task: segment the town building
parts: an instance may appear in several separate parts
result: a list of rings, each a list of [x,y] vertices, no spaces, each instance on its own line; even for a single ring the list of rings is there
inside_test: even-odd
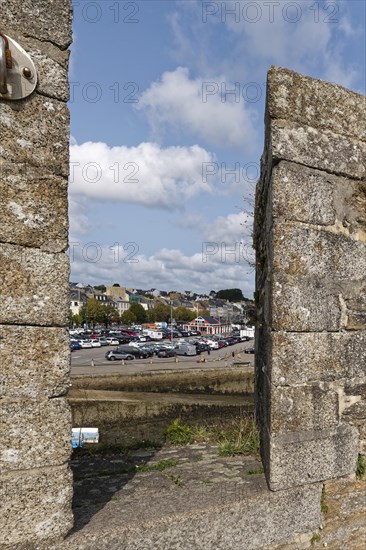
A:
[[[209,316],[205,317],[199,316],[194,319],[194,320],[187,324],[183,325],[183,330],[197,330],[203,334],[209,334],[213,335],[218,334],[223,334],[231,331],[231,325],[225,322],[221,322],[217,319],[213,317]]]

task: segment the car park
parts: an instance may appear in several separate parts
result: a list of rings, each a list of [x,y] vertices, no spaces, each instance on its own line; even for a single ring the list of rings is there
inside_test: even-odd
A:
[[[134,355],[132,354],[117,350],[110,350],[105,354],[105,358],[110,361],[123,360],[134,360]]]

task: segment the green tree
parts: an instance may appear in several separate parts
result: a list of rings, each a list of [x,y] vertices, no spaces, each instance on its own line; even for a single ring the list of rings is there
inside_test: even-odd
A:
[[[97,323],[103,322],[104,314],[103,310],[104,306],[96,299],[89,299],[86,304],[81,308],[80,313],[84,323],[86,323],[94,329]]]
[[[221,290],[217,292],[216,297],[218,299],[222,299],[227,300],[231,302],[239,302],[244,300],[244,298],[243,294],[241,290],[237,288],[233,288],[235,289],[227,289]]]
[[[83,319],[81,315],[79,314],[75,314],[73,315],[72,316],[72,326],[74,326],[78,327],[82,325]]]
[[[130,309],[122,313],[121,318],[121,320],[125,325],[129,326],[135,323],[136,321],[136,316]]]
[[[156,321],[155,308],[152,308],[147,311],[147,316],[148,322],[152,323]]]
[[[171,309],[168,305],[161,303],[159,303],[153,308],[149,311],[149,320],[152,322],[156,321],[159,322],[170,322]]]
[[[103,306],[102,307],[102,321],[104,324],[106,328],[108,328],[112,322],[115,322],[119,320],[119,315],[117,310],[110,304],[107,305]]]
[[[147,313],[146,311],[141,304],[137,303],[132,303],[129,309],[129,311],[135,315],[135,320],[138,324],[145,323],[147,320]]]
[[[196,318],[196,312],[184,307],[178,307],[174,309],[173,314],[175,320],[178,321],[185,322],[189,322]]]

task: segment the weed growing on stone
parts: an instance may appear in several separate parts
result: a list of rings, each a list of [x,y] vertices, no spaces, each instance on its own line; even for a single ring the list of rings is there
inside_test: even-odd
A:
[[[178,460],[166,459],[167,460],[162,460],[157,463],[149,465],[146,465],[136,466],[136,470],[140,473],[143,473],[155,471],[159,471],[161,472],[168,468],[172,468],[178,464]]]
[[[251,454],[258,455],[259,451],[259,435],[253,419],[241,419],[224,431],[218,441],[219,445],[218,451],[221,456],[233,456],[239,454]]]
[[[254,421],[252,417],[244,417],[244,418],[210,426],[206,425],[199,425],[189,426],[180,423],[180,419],[176,419],[166,430],[165,434],[167,442],[174,445],[186,445],[192,443],[210,443],[217,444],[220,456],[233,456],[237,454],[259,454],[259,435]]]
[[[168,473],[163,474],[167,477],[172,480],[175,485],[180,488],[183,487],[183,481],[179,475],[178,476],[174,476],[171,472],[166,472]]]
[[[193,438],[196,443],[209,441],[211,437],[211,433],[209,428],[207,427],[209,426],[202,425],[198,425],[193,428]]]
[[[259,469],[249,470],[246,472],[244,473],[247,475],[257,475],[262,474],[264,473],[264,469],[262,468],[257,468]]]
[[[325,486],[323,484],[322,490],[320,502],[321,510],[322,513],[326,514],[328,511],[328,507],[325,501],[326,494],[325,490]]]
[[[356,478],[360,480],[364,478],[365,477],[366,469],[366,463],[365,456],[361,454],[358,455],[358,456],[356,472]]]
[[[173,423],[169,426],[167,428],[165,432],[166,439],[169,443],[177,445],[186,445],[192,442],[192,428],[186,425],[180,423],[180,419],[175,419]]]
[[[319,533],[314,533],[310,541],[312,546],[317,542],[319,542],[321,539],[321,537]]]
[[[240,441],[237,442],[239,443],[235,443],[231,441],[224,441],[219,444],[218,448],[218,452],[220,456],[234,456],[243,452],[243,447]]]

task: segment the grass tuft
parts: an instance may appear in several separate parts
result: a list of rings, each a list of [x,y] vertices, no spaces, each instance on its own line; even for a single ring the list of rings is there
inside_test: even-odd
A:
[[[193,438],[192,437],[192,428],[186,425],[180,423],[180,419],[178,417],[171,425],[166,428],[165,434],[167,441],[172,444],[179,445],[186,445],[191,443]]]
[[[218,451],[220,456],[234,456],[238,454],[248,454],[259,455],[259,434],[253,418],[249,416],[233,420],[231,422],[219,423],[212,426],[204,425],[190,426],[180,423],[180,419],[176,419],[165,431],[165,436],[168,443],[175,445],[186,445],[192,443],[213,443],[218,445]]]
[[[136,466],[136,470],[140,473],[144,473],[148,472],[159,471],[161,472],[168,468],[170,468],[174,467],[178,464],[178,460],[166,459],[167,460],[162,460],[157,463],[149,465],[146,465]]]
[[[358,456],[356,472],[356,478],[360,480],[361,480],[365,477],[366,469],[366,463],[365,456],[361,454],[358,455]]]
[[[325,514],[327,513],[329,509],[325,501],[326,494],[325,490],[325,486],[323,484],[321,495],[320,505],[321,507],[321,512]]]
[[[262,474],[264,473],[264,469],[262,468],[257,468],[259,469],[248,470],[246,473],[245,471],[246,475],[257,475]]]
[[[310,541],[311,545],[313,546],[315,543],[320,542],[321,538],[320,534],[318,533],[314,533]]]
[[[164,474],[164,475],[173,481],[173,482],[177,487],[182,488],[183,486],[183,481],[179,475],[178,476],[174,476],[171,472],[168,472]]]

